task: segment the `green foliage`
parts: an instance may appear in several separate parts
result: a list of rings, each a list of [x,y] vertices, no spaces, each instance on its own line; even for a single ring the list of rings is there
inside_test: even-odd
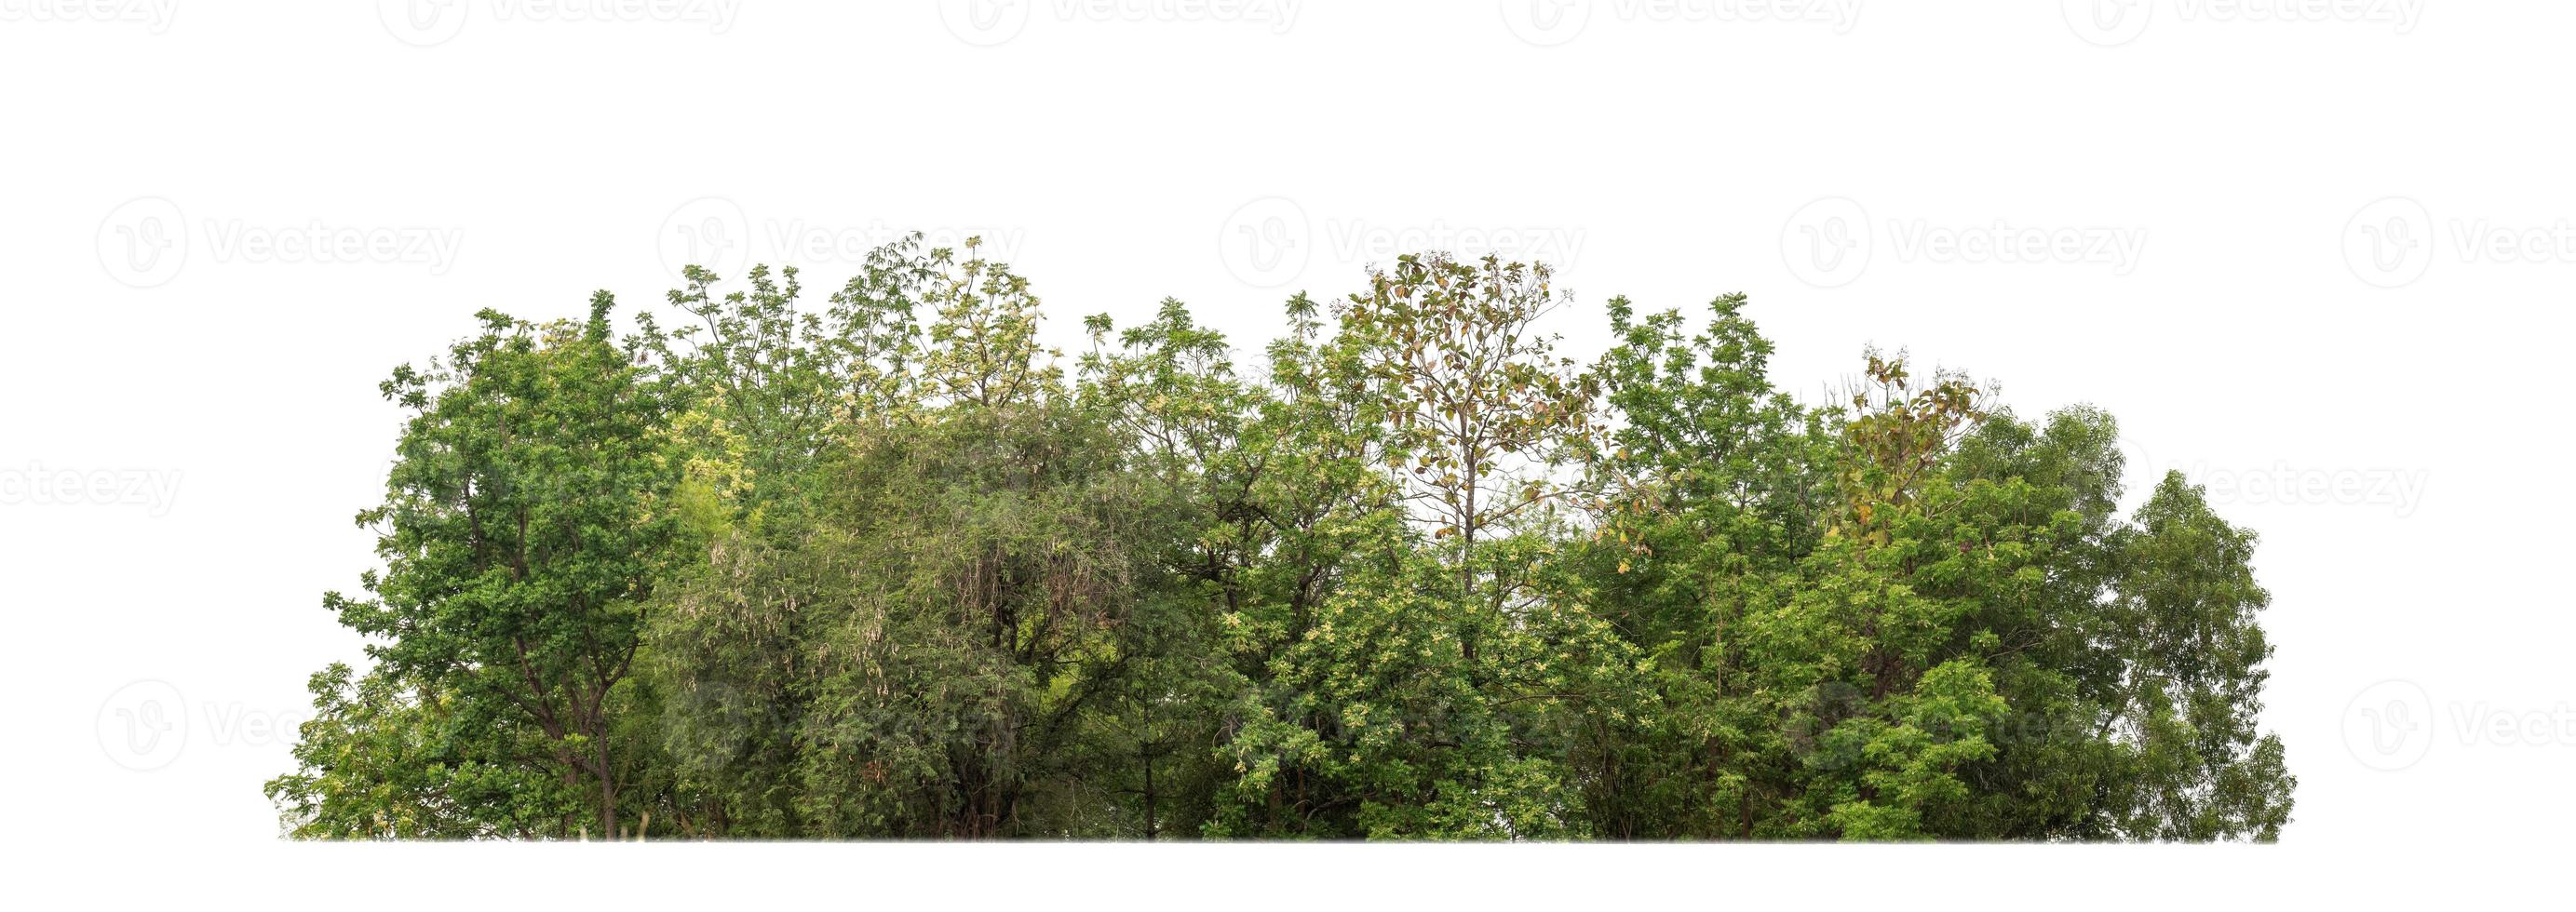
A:
[[[809,310],[795,270],[753,269],[741,291],[699,268],[624,340],[611,339],[604,293],[585,324],[528,325],[497,314],[427,370],[399,367],[383,392],[410,411],[382,505],[361,514],[385,561],[360,598],[327,597],[343,623],[370,637],[371,669],[323,671],[293,773],[269,783],[292,836],[316,838],[928,838],[2273,840],[2288,820],[2294,781],[2258,719],[2266,658],[2251,533],[2226,523],[2180,475],[2164,478],[2134,518],[2117,515],[2123,473],[2111,417],[2080,405],[2027,424],[1961,378],[1872,353],[1847,399],[1819,408],[1780,393],[1742,295],[1717,298],[1704,321],[1607,302],[1614,346],[1588,366],[1563,357],[1542,325],[1564,302],[1543,266],[1407,255],[1331,303],[1297,295],[1259,370],[1238,373],[1233,345],[1171,300],[1138,326],[1087,318],[1090,348],[1070,361],[1040,346],[1039,299],[1007,265],[908,239],[877,250],[848,284]]]
[[[456,346],[426,373],[404,365],[381,388],[386,397],[412,409],[382,505],[359,514],[359,524],[376,529],[387,572],[363,577],[370,598],[325,597],[343,624],[377,639],[367,650],[377,665],[352,699],[335,695],[346,674],[315,680],[325,724],[346,725],[350,745],[369,743],[372,724],[467,726],[446,738],[494,747],[498,754],[463,756],[460,762],[540,769],[566,787],[597,791],[584,818],[563,817],[551,830],[561,836],[596,822],[603,834],[619,830],[619,781],[632,764],[610,737],[616,701],[640,648],[647,601],[689,550],[673,502],[680,456],[666,441],[666,395],[609,339],[610,298],[601,293],[586,323],[536,326],[485,310],[483,333]],[[393,801],[391,807],[365,806],[412,790],[327,787],[290,800],[324,807],[320,819],[385,819],[390,831],[439,816]],[[337,784],[335,765],[377,757],[305,756],[313,788]],[[537,739],[506,729],[533,725]],[[361,802],[358,808],[330,808],[334,801]]]

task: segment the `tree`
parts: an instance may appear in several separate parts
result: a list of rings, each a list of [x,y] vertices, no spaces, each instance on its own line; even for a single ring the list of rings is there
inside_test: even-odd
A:
[[[1385,386],[1391,458],[1405,460],[1398,477],[1407,485],[1406,503],[1417,520],[1436,527],[1435,538],[1453,539],[1462,605],[1506,598],[1508,574],[1489,587],[1478,583],[1501,568],[1480,568],[1477,547],[1492,531],[1548,504],[1548,485],[1531,470],[1545,465],[1569,441],[1590,432],[1588,392],[1570,360],[1552,357],[1554,338],[1539,334],[1536,324],[1560,302],[1551,296],[1549,269],[1486,257],[1475,266],[1438,255],[1400,257],[1394,269],[1373,274],[1368,288],[1340,310],[1341,327],[1368,373]],[[1472,663],[1474,642],[1461,642]]]
[[[1630,301],[1615,297],[1607,306],[1615,342],[1595,367],[1614,423],[1589,471],[1591,533],[1576,541],[1569,561],[1594,591],[1589,602],[1641,656],[1626,682],[1603,682],[1614,710],[1589,714],[1571,760],[1583,773],[1595,833],[1618,838],[1754,838],[1765,809],[1780,799],[1790,755],[1779,733],[1781,709],[1759,682],[1746,634],[1800,560],[1822,541],[1831,500],[1830,469],[1839,448],[1823,416],[1774,389],[1767,373],[1772,346],[1743,314],[1746,297],[1729,294],[1710,303],[1708,329],[1694,334],[1677,310],[1638,318]]]
[[[334,665],[310,680],[318,711],[270,794],[298,838],[943,838],[2275,840],[2289,820],[2296,781],[2259,718],[2267,657],[2252,532],[2228,523],[2178,474],[2124,518],[2117,424],[2080,404],[2025,422],[1988,386],[1872,352],[1844,400],[1812,406],[1780,391],[1744,295],[1717,297],[1699,319],[1607,302],[1613,345],[1588,366],[1561,355],[1544,321],[1569,303],[1545,266],[1408,254],[1341,300],[1289,299],[1286,332],[1239,372],[1232,343],[1170,299],[1132,327],[1095,315],[1070,373],[1044,337],[1034,284],[967,245],[926,249],[917,235],[877,249],[839,291],[809,304],[796,269],[753,268],[736,288],[699,267],[622,341],[611,338],[605,292],[584,322],[526,323],[496,313],[425,371],[400,366],[381,391],[409,412],[382,504],[361,514],[386,565],[325,604],[370,640],[368,669]]]
[[[664,438],[664,398],[609,338],[610,296],[602,292],[585,324],[531,325],[487,309],[482,334],[452,347],[448,360],[424,372],[403,366],[381,387],[386,397],[416,411],[402,437],[384,504],[359,514],[359,524],[377,528],[386,572],[363,578],[369,598],[325,597],[345,625],[380,640],[367,648],[377,665],[369,681],[416,683],[430,693],[414,707],[441,706],[465,723],[534,725],[543,762],[567,789],[589,782],[585,808],[604,838],[618,835],[621,765],[611,746],[613,695],[634,667],[646,603],[676,557],[683,537],[671,504],[679,467]],[[327,710],[344,675],[315,682]],[[573,834],[581,825],[567,818],[556,835]]]

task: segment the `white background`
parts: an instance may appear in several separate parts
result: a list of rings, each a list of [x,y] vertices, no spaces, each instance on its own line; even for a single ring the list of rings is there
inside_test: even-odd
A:
[[[945,880],[1116,903],[1143,878],[1255,906],[1414,896],[1572,902],[1627,876],[1703,900],[1880,890],[1939,903],[2011,898],[2167,905],[2171,890],[2320,889],[2385,901],[2526,889],[2566,892],[2536,861],[2576,811],[2561,459],[2561,367],[2576,249],[2565,63],[2576,7],[2538,2],[2079,0],[2069,3],[1359,2],[537,3],[527,0],[265,3],[0,1],[0,606],[8,607],[6,837],[40,884],[141,904],[319,890],[423,905],[473,895],[590,895],[552,875],[570,864],[674,900],[779,880],[840,895],[946,895]],[[2022,415],[2089,401],[2120,417],[2138,479],[2170,465],[2209,485],[2225,516],[2259,531],[2275,658],[2266,714],[2301,785],[2280,850],[2147,856],[2143,848],[1973,859],[2029,849],[1328,850],[1290,863],[1348,874],[1279,881],[1280,848],[1203,849],[1183,860],[1122,846],[985,850],[921,847],[323,849],[282,845],[261,782],[284,771],[309,672],[359,652],[319,602],[374,562],[353,514],[376,500],[399,418],[374,384],[470,330],[479,307],[536,319],[577,316],[598,287],[633,309],[657,304],[679,261],[797,263],[818,300],[870,245],[909,228],[950,240],[976,233],[1038,283],[1060,344],[1077,349],[1080,314],[1139,316],[1172,295],[1256,348],[1292,290],[1344,294],[1396,250],[1432,246],[1550,259],[1579,302],[1557,325],[1574,353],[1598,352],[1607,296],[1664,309],[1748,291],[1783,385],[1817,400],[1875,345],[1994,380]]]

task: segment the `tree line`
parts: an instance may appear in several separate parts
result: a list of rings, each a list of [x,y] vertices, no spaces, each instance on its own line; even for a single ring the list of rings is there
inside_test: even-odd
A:
[[[2025,421],[1967,379],[1872,353],[1842,399],[1810,405],[1781,392],[1741,294],[1688,314],[1605,303],[1613,344],[1596,359],[1569,359],[1541,323],[1568,302],[1545,266],[1424,254],[1372,269],[1354,294],[1286,302],[1287,331],[1251,361],[1174,300],[1133,326],[1086,318],[1088,348],[1069,358],[1039,342],[1040,299],[1008,265],[912,238],[875,250],[845,286],[810,302],[796,270],[755,267],[734,286],[700,268],[621,335],[602,291],[584,320],[531,323],[486,309],[478,333],[380,384],[406,415],[381,503],[358,514],[383,564],[325,605],[367,641],[368,668],[334,664],[311,678],[317,712],[269,792],[293,838],[2272,840],[2289,818],[2293,785],[2278,739],[2257,731],[2266,644],[2250,531],[2229,524],[2177,473],[2123,517],[2123,466],[2112,416],[2081,405]]]

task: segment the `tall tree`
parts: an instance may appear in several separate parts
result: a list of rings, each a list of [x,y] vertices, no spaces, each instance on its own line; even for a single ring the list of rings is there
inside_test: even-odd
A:
[[[360,513],[359,523],[377,529],[386,572],[364,577],[368,598],[325,597],[345,625],[379,640],[368,647],[379,677],[429,688],[467,721],[532,725],[541,734],[541,757],[568,788],[587,782],[587,808],[602,837],[618,835],[621,766],[612,749],[613,694],[635,666],[645,606],[677,556],[683,535],[671,502],[679,467],[664,431],[665,398],[610,338],[610,296],[594,296],[587,323],[534,325],[484,310],[482,334],[453,346],[447,359],[424,372],[403,366],[381,387],[386,397],[416,411],[403,434],[383,505]],[[566,819],[558,835],[573,833],[583,825]]]

